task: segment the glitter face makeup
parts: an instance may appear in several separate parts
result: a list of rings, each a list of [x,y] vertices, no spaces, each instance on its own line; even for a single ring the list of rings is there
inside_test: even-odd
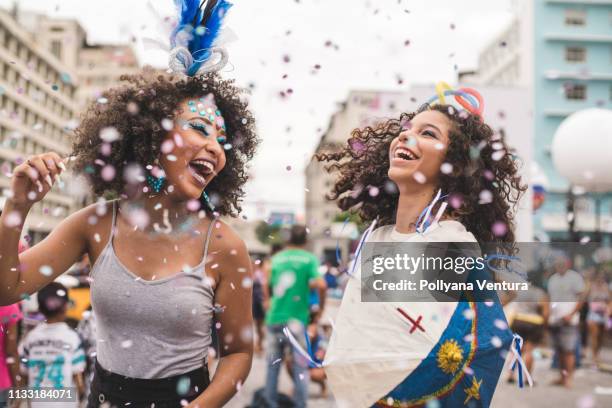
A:
[[[226,130],[225,122],[223,117],[215,102],[213,93],[210,93],[196,101],[192,100],[188,101],[188,105],[191,112],[197,113],[211,124],[217,128],[219,134],[225,138]]]

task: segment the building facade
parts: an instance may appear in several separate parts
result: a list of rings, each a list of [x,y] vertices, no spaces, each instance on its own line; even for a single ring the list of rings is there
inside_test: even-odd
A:
[[[75,99],[78,83],[75,72],[59,60],[50,52],[33,40],[33,35],[23,29],[9,13],[0,9],[0,166],[2,170],[0,177],[0,188],[9,189],[11,180],[8,176],[16,165],[29,156],[49,151],[54,151],[63,156],[68,156],[71,147],[70,130],[79,110]],[[27,220],[25,228],[30,234],[34,241],[38,241],[59,223],[66,215],[79,208],[78,198],[62,193],[56,185],[53,190],[40,202],[34,205]],[[64,183],[70,183],[71,177],[67,174],[64,178]]]
[[[89,102],[98,98],[102,92],[120,83],[120,77],[123,75],[135,74],[141,71],[136,57],[131,47],[124,45],[85,45],[80,49],[79,56],[79,62],[76,67],[77,75],[79,79],[79,87],[77,91],[77,99],[81,105],[85,105]]]
[[[305,212],[307,225],[310,231],[310,238],[309,243],[311,250],[321,258],[333,262],[336,258],[336,247],[341,257],[349,252],[352,237],[348,236],[343,237],[333,233],[339,229],[333,225],[343,222],[338,218],[341,213],[335,203],[324,198],[332,189],[336,176],[325,171],[324,165],[316,160],[312,159],[305,169],[306,192],[305,199]],[[336,151],[348,140],[352,129],[372,124],[377,120],[392,113],[389,108],[381,109],[380,102],[381,93],[377,91],[352,91],[346,101],[339,106],[339,110],[331,117],[328,127],[321,138],[315,150],[315,154]]]
[[[78,85],[75,98],[78,105],[83,109],[90,102],[97,99],[103,91],[117,85],[120,81],[121,74],[134,74],[140,71],[137,59],[130,45],[102,44],[91,45],[87,43],[85,31],[75,19],[49,18],[43,15],[20,12],[18,16],[19,22],[32,32],[36,32],[36,42],[49,51],[60,61],[74,71],[78,80]]]
[[[0,9],[0,170],[0,189],[6,194],[10,186],[10,175],[14,167],[27,157],[49,151],[54,151],[66,158],[71,152],[72,132],[78,122],[79,115],[91,101],[96,99],[102,90],[117,84],[120,74],[138,72],[138,63],[130,47],[121,45],[106,45],[92,46],[87,44],[85,31],[75,19],[52,19],[42,15],[20,11],[15,7],[11,12]],[[43,200],[33,206],[24,228],[29,234],[33,242],[37,242],[43,238],[64,218],[90,201],[86,186],[69,173],[62,176],[63,183],[57,184]],[[6,197],[0,198],[0,209]]]
[[[595,107],[612,108],[612,0],[586,0],[580,1],[538,0],[533,2],[534,30],[533,43],[534,135],[534,157],[549,180],[548,195],[537,219],[538,225],[554,240],[572,239],[568,232],[567,205],[569,183],[555,171],[551,155],[551,145],[556,130],[566,117],[579,110]],[[574,210],[576,230],[597,240],[596,231],[600,231],[608,240],[612,234],[612,194],[584,195],[577,196]],[[601,219],[599,225],[595,225],[597,200],[600,200]]]
[[[562,240],[572,239],[567,216],[575,218],[575,229],[578,233],[598,239],[610,239],[612,235],[612,194],[590,194],[574,190],[578,194],[572,214],[568,214],[568,193],[571,189],[567,181],[556,172],[551,155],[551,145],[556,130],[565,118],[576,111],[594,107],[612,109],[612,0],[522,0],[515,3],[515,16],[510,23],[480,54],[477,71],[460,74],[461,80],[479,85],[503,84],[525,87],[531,92],[528,101],[533,111],[534,159],[547,182],[547,196],[543,205],[534,218],[536,237],[543,239]],[[596,211],[598,207],[601,215],[598,224]],[[598,238],[596,231],[602,232]]]

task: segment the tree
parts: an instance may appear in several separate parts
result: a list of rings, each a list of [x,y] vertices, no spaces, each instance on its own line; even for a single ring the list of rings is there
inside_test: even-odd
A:
[[[363,232],[367,227],[357,212],[348,211],[344,211],[337,214],[334,218],[333,222],[338,222],[343,223],[347,222],[348,217],[348,221],[356,224],[359,232]]]
[[[264,221],[260,221],[255,229],[256,236],[258,240],[262,243],[267,245],[276,244],[281,244],[283,243],[281,235],[281,226],[277,224],[275,225],[270,225]]]

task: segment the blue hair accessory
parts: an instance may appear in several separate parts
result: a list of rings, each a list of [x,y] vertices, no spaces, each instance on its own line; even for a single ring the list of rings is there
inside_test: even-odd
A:
[[[204,73],[218,71],[224,67],[228,59],[227,51],[217,44],[224,17],[232,4],[224,0],[174,0],[179,12],[178,22],[170,37],[171,48],[169,60],[169,66],[172,71],[182,73],[188,76],[193,76]]]

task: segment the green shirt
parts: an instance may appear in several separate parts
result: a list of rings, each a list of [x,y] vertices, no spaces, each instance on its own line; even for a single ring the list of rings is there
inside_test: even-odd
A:
[[[271,305],[266,317],[266,324],[270,325],[277,324],[284,324],[293,319],[299,320],[306,325],[309,319],[309,308],[310,280],[320,277],[318,259],[313,253],[300,249],[287,249],[276,254],[271,260],[271,277],[270,281],[272,288]]]

